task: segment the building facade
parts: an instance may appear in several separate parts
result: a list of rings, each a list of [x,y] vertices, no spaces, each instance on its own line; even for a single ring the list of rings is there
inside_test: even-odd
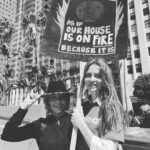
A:
[[[14,22],[15,21],[15,17],[17,5],[17,0],[1,0],[0,3],[0,19],[5,18],[9,20]]]
[[[39,65],[39,66],[43,65],[47,67],[52,66],[59,69],[63,70],[65,69],[69,70],[70,66],[75,65],[78,67],[79,67],[79,63],[78,62],[74,63],[75,62],[71,63],[70,62],[66,60],[62,60],[56,59],[52,57],[46,56],[42,56],[40,53],[40,38],[38,38],[37,41],[37,45],[36,47],[32,47],[31,53],[32,53],[31,57],[27,58],[22,57],[21,54],[17,55],[10,59],[10,63],[13,68],[14,68],[15,72],[15,77],[18,78],[23,67],[24,69],[24,73],[27,74],[30,72],[31,72],[32,66]],[[32,12],[32,13],[36,15],[37,14],[42,10],[43,6],[47,1],[39,0],[18,0],[17,7],[15,22],[15,27],[16,31],[13,36],[13,42],[12,40],[13,46],[13,51],[19,51],[23,52],[25,49],[24,45],[28,44],[28,41],[27,36],[24,35],[24,32],[22,26],[22,21],[24,16]],[[39,37],[41,36],[39,35],[38,35]],[[52,0],[48,0],[50,1]]]
[[[15,21],[16,12],[17,6],[17,0],[1,0],[0,3],[0,20],[2,20],[6,19],[11,23],[13,24]],[[7,63],[7,59],[6,57],[2,55],[1,51],[0,54],[0,65],[1,63],[0,68],[0,73],[2,73],[3,75],[5,67],[8,62]],[[11,48],[12,43],[11,41],[10,46]]]
[[[125,62],[126,70],[125,68],[126,80],[126,84],[129,90],[129,95],[133,95],[133,84],[139,75],[150,73],[150,0],[128,0],[128,29],[129,35],[128,56]],[[16,30],[12,38],[12,43],[11,50],[15,52],[16,51],[23,51],[23,44],[28,41],[24,35],[22,27],[22,21],[25,14],[32,12],[36,14],[41,11],[43,6],[45,2],[44,0],[2,0],[0,3],[0,18],[6,18],[11,21],[15,23],[15,28]],[[36,48],[32,50],[32,56],[28,58],[25,58],[20,55],[17,55],[9,59],[9,63],[15,71],[15,76],[18,77],[23,67],[25,72],[26,73],[30,72],[32,67],[36,64],[48,66],[53,66],[56,68],[63,70],[69,70],[70,66],[75,66],[79,67],[79,62],[71,62],[67,60],[59,60],[48,56],[44,56],[40,55],[40,38],[38,44]],[[4,58],[0,53],[0,60],[2,65],[0,66],[5,66],[6,62],[6,58]],[[3,70],[2,67],[0,70]]]
[[[129,34],[128,55],[126,61],[125,59],[126,68],[127,66],[126,73],[126,84],[129,90],[129,95],[132,96],[133,94],[133,84],[137,77],[143,74],[147,74],[150,73],[150,0],[128,0],[128,29]]]

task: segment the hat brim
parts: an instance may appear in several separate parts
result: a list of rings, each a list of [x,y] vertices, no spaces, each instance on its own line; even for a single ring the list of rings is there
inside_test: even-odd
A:
[[[63,94],[72,95],[76,93],[74,92],[54,92],[52,93],[45,93],[40,96],[43,97],[44,97],[58,95],[65,95]]]

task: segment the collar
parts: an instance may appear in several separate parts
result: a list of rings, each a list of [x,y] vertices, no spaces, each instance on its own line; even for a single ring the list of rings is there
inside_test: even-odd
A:
[[[64,115],[63,115],[58,119],[54,116],[52,115],[54,114],[50,114],[49,117],[48,115],[45,121],[44,122],[44,123],[49,124],[53,124],[58,125],[55,127],[61,128],[65,126],[67,126],[65,125],[71,123],[70,119],[70,115],[65,112]]]
[[[99,107],[100,105],[101,107],[101,101],[99,97],[97,97],[93,103],[93,104],[97,103]]]

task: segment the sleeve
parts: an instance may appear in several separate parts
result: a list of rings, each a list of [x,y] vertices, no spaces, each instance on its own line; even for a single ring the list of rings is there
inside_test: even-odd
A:
[[[112,126],[111,130],[110,131],[106,131],[102,138],[104,139],[118,141],[119,143],[123,143],[124,141],[124,128],[122,122],[120,122],[122,121],[118,122],[117,126],[113,125]]]
[[[90,150],[118,150],[119,145],[118,142],[117,142],[110,140],[102,139],[96,136],[93,136],[92,141],[91,139]]]
[[[6,124],[3,131],[1,138],[3,140],[13,142],[21,141],[32,138],[36,138],[39,134],[39,132],[37,126],[38,122],[39,122],[38,120],[34,122],[27,124],[23,126],[20,126],[21,123],[27,112],[27,110],[24,110],[20,108],[18,110],[10,119]]]
[[[100,139],[99,137],[94,135],[91,141],[90,148],[90,150],[100,150],[98,149],[105,150],[121,150],[122,148],[121,144],[120,143],[124,142],[124,129],[123,124],[121,119],[119,119],[116,126],[114,123],[111,128],[111,130],[105,131],[105,133]]]
[[[92,138],[90,146],[90,150],[121,150],[122,148],[122,146],[118,143],[122,142],[120,143],[124,142],[124,132],[122,123],[118,123],[117,127],[114,126],[113,125],[111,130],[106,132],[101,138],[95,135]]]
[[[117,141],[122,143],[123,141],[124,143],[124,134],[123,130],[117,130],[119,131],[113,130],[115,131],[112,130],[108,132],[102,137],[104,139]]]
[[[145,117],[141,126],[143,128],[150,128],[150,114]]]

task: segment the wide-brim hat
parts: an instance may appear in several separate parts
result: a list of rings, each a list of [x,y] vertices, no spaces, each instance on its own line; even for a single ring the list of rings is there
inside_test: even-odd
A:
[[[69,95],[69,96],[74,94],[74,92],[71,92],[67,90],[65,84],[64,85],[63,81],[51,81],[48,86],[46,93],[43,94],[42,97],[52,96],[59,95]]]

